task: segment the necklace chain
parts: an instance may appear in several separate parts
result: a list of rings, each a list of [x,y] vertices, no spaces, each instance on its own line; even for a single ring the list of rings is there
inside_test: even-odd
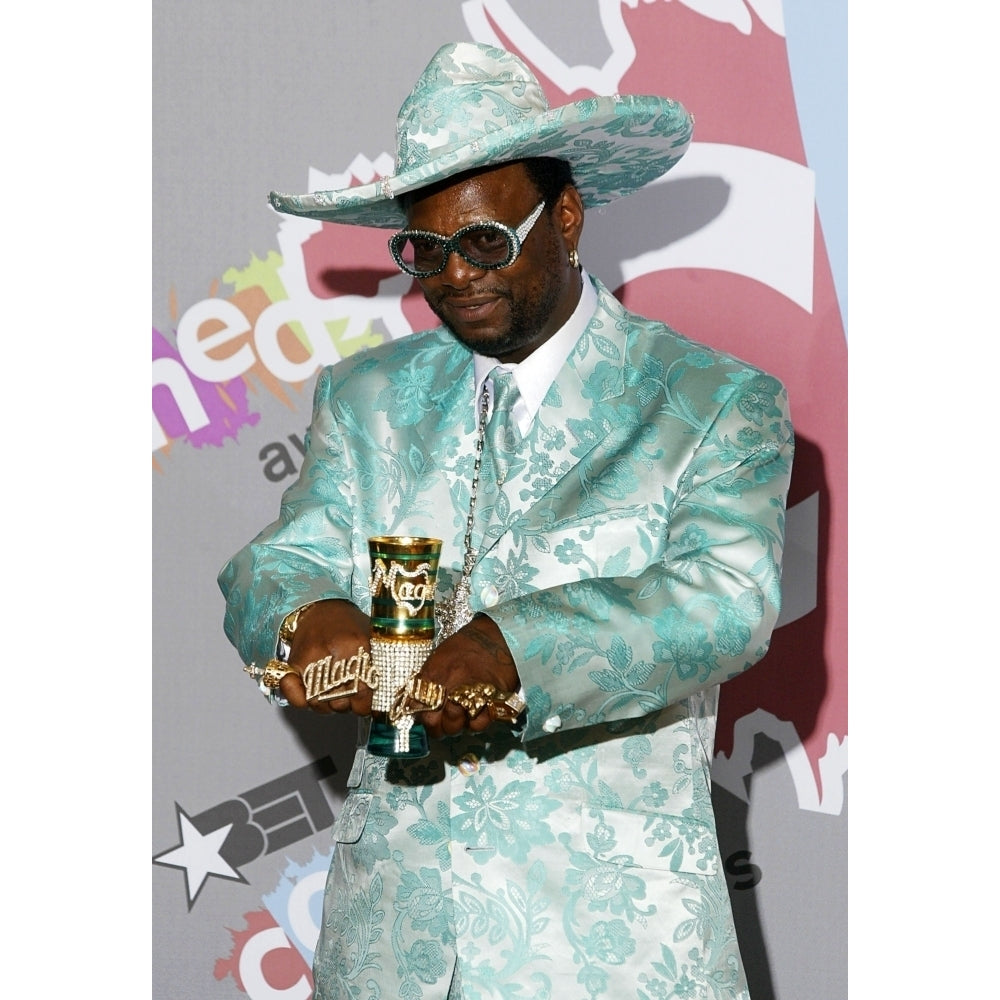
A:
[[[475,564],[475,556],[472,543],[472,536],[489,406],[488,378],[483,384],[479,400],[475,457],[464,541],[464,556],[461,576],[450,597],[437,602],[435,644],[440,642],[456,632],[471,620],[473,616],[469,600],[470,594],[471,574]]]
[[[474,554],[472,550],[472,535],[485,436],[485,431],[489,406],[488,380],[484,380],[483,386],[479,402],[479,408],[474,468],[470,492],[470,503],[464,540],[465,553],[463,567],[463,575],[471,574],[474,564]]]

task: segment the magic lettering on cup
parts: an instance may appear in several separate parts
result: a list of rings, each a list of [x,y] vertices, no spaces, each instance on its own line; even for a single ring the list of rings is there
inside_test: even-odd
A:
[[[371,581],[371,591],[374,598],[387,589],[396,607],[412,618],[418,615],[428,602],[433,602],[436,583],[430,579],[430,566],[427,562],[420,563],[414,571],[403,570],[399,564],[394,562],[387,568],[385,563],[380,557],[375,564]]]
[[[441,544],[439,539],[410,536],[377,536],[369,540],[371,568],[370,589],[372,601],[371,617],[373,634],[426,637],[433,634],[436,581]]]

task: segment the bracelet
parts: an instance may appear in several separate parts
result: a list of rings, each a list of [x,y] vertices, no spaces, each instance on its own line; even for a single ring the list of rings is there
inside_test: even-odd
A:
[[[290,644],[302,614],[316,602],[311,602],[295,609],[285,616],[279,628],[276,655],[261,668],[252,663],[244,667],[244,671],[251,676],[270,704],[286,707],[289,703],[280,693],[279,685],[281,678],[291,671],[286,662]]]
[[[310,602],[295,609],[285,616],[279,628],[279,640],[287,645],[290,645],[298,624],[300,617],[317,602]]]

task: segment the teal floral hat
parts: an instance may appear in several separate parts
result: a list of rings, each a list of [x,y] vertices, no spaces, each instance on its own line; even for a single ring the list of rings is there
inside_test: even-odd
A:
[[[592,97],[551,109],[540,85],[523,61],[503,49],[472,43],[448,43],[437,52],[400,108],[397,120],[396,173],[368,184],[298,195],[270,192],[270,204],[282,213],[333,222],[396,229],[406,226],[405,214],[395,198],[468,170],[538,156],[550,156],[568,160],[585,207],[601,205],[633,192],[671,169],[690,146],[694,118],[676,101],[661,96],[628,96]]]

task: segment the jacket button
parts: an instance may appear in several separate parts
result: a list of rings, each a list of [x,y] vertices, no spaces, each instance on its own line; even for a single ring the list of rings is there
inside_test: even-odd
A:
[[[558,715],[554,715],[543,722],[542,727],[544,731],[551,734],[561,728],[561,717]]]
[[[460,758],[457,764],[458,771],[464,776],[470,776],[479,771],[479,759],[474,753],[467,753]]]
[[[497,587],[491,583],[481,588],[480,597],[481,602],[484,607],[493,607],[498,603],[499,597],[499,593]]]

